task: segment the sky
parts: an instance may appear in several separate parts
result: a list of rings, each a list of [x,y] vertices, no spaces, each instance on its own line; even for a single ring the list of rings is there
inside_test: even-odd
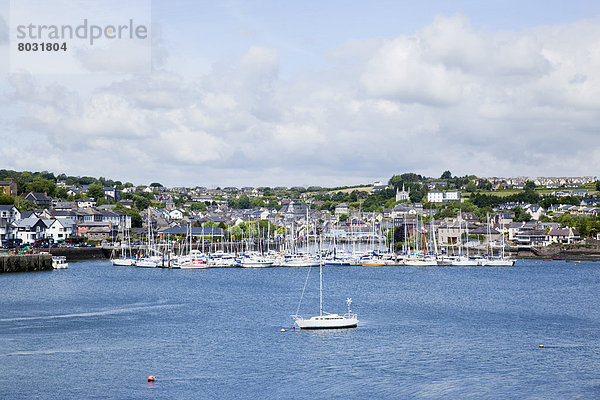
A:
[[[0,0],[0,168],[94,176],[142,184],[159,182],[167,186],[334,186],[367,184],[409,171],[437,178],[447,169],[455,175],[500,176],[596,176],[600,158],[600,2],[596,1],[347,1],[236,1],[132,0],[128,1]],[[145,40],[99,40],[93,47],[69,40],[69,51],[41,54],[18,53],[14,27],[25,20],[39,24],[79,24],[84,17],[101,26],[131,19],[150,28]]]

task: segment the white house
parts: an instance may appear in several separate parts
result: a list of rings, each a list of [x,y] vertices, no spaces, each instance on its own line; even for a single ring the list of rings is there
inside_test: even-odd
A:
[[[112,201],[117,201],[118,199],[118,192],[116,188],[117,187],[104,187],[104,195],[107,200]]]
[[[438,190],[432,190],[428,192],[427,198],[428,202],[435,203],[442,203],[444,200],[444,193]]]
[[[17,220],[12,223],[15,233],[14,235],[16,239],[20,239],[23,244],[33,244],[36,240],[45,238],[45,234],[47,227],[43,220],[37,217],[30,217],[18,220]]]
[[[550,229],[548,235],[550,243],[565,243],[570,244],[581,240],[579,232],[574,228],[567,227],[565,228],[558,228]]]
[[[339,203],[335,208],[335,213],[336,215],[345,214],[349,214],[350,209],[347,203]]]
[[[19,210],[13,205],[0,205],[0,243],[5,240],[13,238],[13,234],[12,223],[17,220],[21,219],[21,214]]]
[[[80,208],[86,208],[95,207],[96,205],[96,201],[93,199],[87,198],[89,199],[83,199],[77,200],[77,207]]]
[[[437,203],[447,202],[452,201],[458,201],[461,199],[461,195],[459,191],[450,191],[444,192],[437,190],[429,190],[427,198],[428,202]]]
[[[541,207],[536,205],[532,205],[528,207],[525,210],[534,220],[539,221],[540,219],[545,213],[544,209]]]
[[[448,191],[444,193],[444,201],[458,201],[461,199],[461,195],[460,191]]]
[[[375,191],[379,190],[383,190],[387,188],[387,185],[380,181],[375,181],[373,185],[373,189],[371,190]]]
[[[63,241],[69,237],[70,237],[73,231],[73,221],[69,221],[64,219],[52,219],[48,220],[43,220],[47,227],[45,234],[46,238],[51,239],[55,242]]]
[[[180,220],[184,218],[185,214],[185,213],[183,210],[179,209],[175,208],[177,209],[170,210],[168,213],[168,218],[172,220]]]

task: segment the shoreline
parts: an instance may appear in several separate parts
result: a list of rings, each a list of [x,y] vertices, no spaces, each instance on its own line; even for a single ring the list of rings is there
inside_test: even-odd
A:
[[[523,247],[509,248],[505,249],[507,256],[512,258],[519,259],[556,260],[600,261],[600,248],[596,246],[584,245],[561,245],[557,246],[535,247],[528,248]],[[110,259],[111,253],[118,248],[102,247],[91,247],[89,248],[57,248],[43,249],[54,256],[63,256],[67,257],[67,261],[78,261],[100,259]]]

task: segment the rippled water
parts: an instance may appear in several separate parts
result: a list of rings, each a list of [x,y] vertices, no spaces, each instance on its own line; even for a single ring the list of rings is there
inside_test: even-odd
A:
[[[361,322],[357,329],[325,331],[278,331],[291,326],[289,315],[295,313],[308,269],[301,268],[172,270],[113,267],[106,261],[72,263],[67,270],[33,273],[0,275],[0,398],[80,399],[131,398],[327,398],[511,398],[552,399],[600,397],[600,263],[569,264],[564,262],[520,261],[512,268],[460,267],[419,268],[397,267],[324,267],[326,291],[325,308],[331,312],[345,312],[345,297],[352,297]],[[301,312],[306,315],[318,311],[318,268],[312,272]],[[146,381],[150,374],[158,378],[153,385]]]

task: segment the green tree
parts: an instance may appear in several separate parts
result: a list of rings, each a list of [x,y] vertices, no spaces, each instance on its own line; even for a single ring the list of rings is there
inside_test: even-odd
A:
[[[244,209],[248,209],[251,207],[251,203],[249,198],[247,195],[243,194],[238,198],[237,202],[238,208]]]
[[[448,170],[447,170],[441,175],[441,179],[443,179],[447,180],[452,178],[452,173]]]
[[[193,211],[206,211],[207,209],[207,205],[203,202],[193,202],[190,208]]]
[[[595,186],[596,191],[600,191],[600,180],[598,181],[596,181]]]
[[[53,196],[56,186],[55,182],[41,177],[36,177],[31,184],[30,190],[37,193],[45,193],[50,196]]]
[[[526,222],[531,220],[531,215],[524,211],[521,207],[517,206],[515,207],[514,207],[512,211],[514,212],[514,221],[517,222]]]
[[[8,195],[2,194],[0,194],[0,205],[12,205],[15,203],[15,199],[12,197]]]
[[[140,196],[135,199],[134,202],[136,208],[141,211],[146,209],[150,206],[151,202],[150,200],[145,197]]]
[[[56,187],[55,191],[54,192],[54,196],[64,200],[68,198],[68,194],[66,189],[63,187]]]
[[[530,180],[528,180],[525,184],[524,189],[527,190],[535,190],[536,186],[534,182]]]
[[[104,199],[104,188],[99,184],[93,184],[91,185],[90,185],[87,191],[88,196],[93,198],[97,201],[101,200],[99,199]]]
[[[34,202],[26,200],[25,199],[21,197],[16,197],[15,200],[14,204],[20,212],[27,211],[31,211],[36,210],[37,206]]]

